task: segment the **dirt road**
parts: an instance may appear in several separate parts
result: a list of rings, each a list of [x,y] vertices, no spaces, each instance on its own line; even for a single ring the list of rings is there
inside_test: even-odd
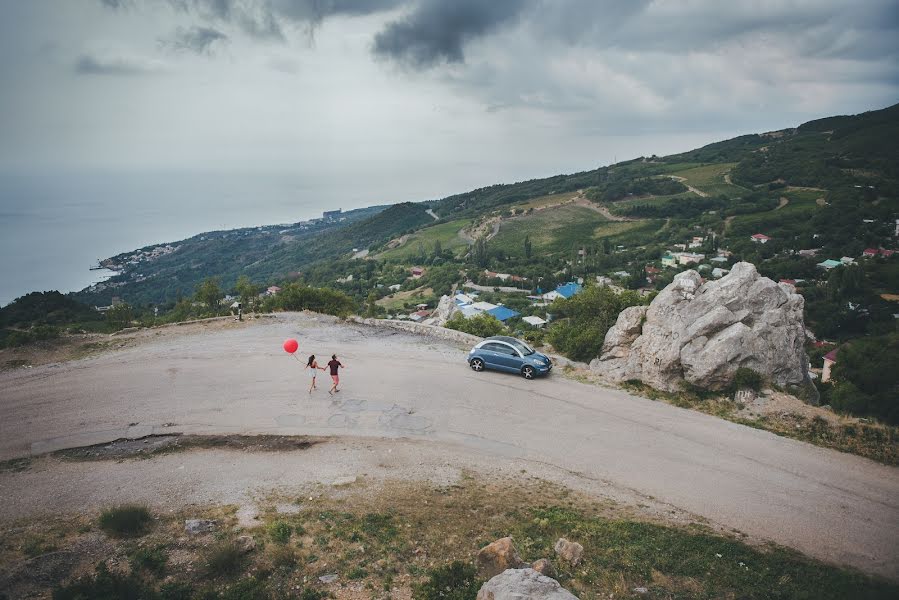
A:
[[[431,448],[477,455],[503,469],[529,464],[667,503],[721,525],[801,550],[813,556],[899,579],[899,473],[896,469],[621,392],[578,383],[557,374],[531,383],[513,375],[473,372],[464,365],[465,349],[447,343],[376,328],[338,324],[326,318],[289,313],[273,320],[205,333],[167,335],[91,359],[0,373],[0,459],[160,432],[303,434],[363,438],[405,438]],[[307,396],[308,378],[298,361],[281,350],[282,339],[296,336],[303,357],[311,351],[323,358],[335,351],[346,366],[340,397],[329,398],[323,376],[317,394]],[[27,493],[25,485],[19,491],[8,482],[0,490],[5,502]],[[59,485],[61,496],[74,485]]]

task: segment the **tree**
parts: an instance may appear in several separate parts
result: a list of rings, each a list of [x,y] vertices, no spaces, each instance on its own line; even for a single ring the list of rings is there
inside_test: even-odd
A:
[[[478,238],[475,242],[473,250],[473,258],[476,265],[480,267],[487,267],[489,260],[489,255],[488,246],[486,238],[482,236]]]
[[[528,235],[526,235],[524,241],[524,251],[526,259],[530,259],[532,254],[532,245]]]
[[[460,313],[456,313],[446,322],[445,327],[481,337],[487,337],[500,334],[506,331],[505,326],[493,316],[486,313],[482,313],[470,318],[466,318]]]
[[[131,306],[126,303],[121,303],[114,306],[106,313],[108,322],[115,328],[120,329],[130,326],[133,320],[133,311]]]
[[[210,312],[218,312],[220,301],[223,296],[219,286],[218,278],[214,277],[205,278],[196,288],[195,295],[195,300],[206,305]]]
[[[435,240],[434,245],[433,256],[434,258],[438,258],[442,256],[443,252],[442,246],[440,241],[439,240]]]
[[[375,291],[371,290],[368,295],[366,302],[366,317],[374,317],[378,315],[380,307],[376,304],[378,297]]]
[[[257,297],[258,289],[246,275],[241,275],[238,279],[236,285],[236,290],[241,303],[245,310],[249,310]]]

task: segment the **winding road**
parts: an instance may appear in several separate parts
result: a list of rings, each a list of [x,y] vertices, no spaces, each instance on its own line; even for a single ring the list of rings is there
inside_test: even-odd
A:
[[[536,382],[496,372],[474,373],[465,364],[466,350],[460,345],[380,328],[340,323],[328,317],[291,313],[215,331],[174,334],[145,333],[143,341],[92,358],[0,373],[0,460],[159,432],[304,434],[345,437],[406,438],[438,448],[462,449],[510,466],[525,461],[667,503],[719,525],[794,548],[818,558],[899,580],[899,470],[894,468],[617,391],[579,383],[557,373]],[[319,392],[307,395],[308,378],[300,363],[280,349],[282,339],[297,337],[302,357],[313,351],[321,358],[335,352],[346,365],[340,397],[328,398],[323,376]],[[5,486],[3,494],[15,496],[16,488]]]

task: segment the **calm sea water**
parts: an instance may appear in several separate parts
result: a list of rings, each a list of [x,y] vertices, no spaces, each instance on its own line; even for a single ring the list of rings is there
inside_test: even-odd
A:
[[[339,193],[328,182],[302,181],[295,177],[275,175],[144,173],[139,174],[81,173],[60,175],[0,175],[0,307],[28,292],[54,290],[66,292],[79,290],[105,277],[107,272],[89,270],[98,260],[153,243],[176,241],[205,231],[292,222],[319,216],[322,211],[334,208],[348,209],[390,202],[384,198],[370,197],[365,191],[342,185]]]

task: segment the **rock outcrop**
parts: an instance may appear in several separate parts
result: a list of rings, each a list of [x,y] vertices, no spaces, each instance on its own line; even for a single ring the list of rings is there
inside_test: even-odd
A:
[[[754,265],[742,261],[734,265],[729,274],[718,280],[703,283],[699,274],[692,270],[681,273],[647,306],[630,307],[621,312],[616,323],[606,334],[601,356],[590,363],[591,369],[606,379],[618,382],[637,380],[662,391],[679,391],[685,382],[706,390],[722,390],[730,385],[738,368],[745,367],[754,370],[773,383],[783,387],[798,386],[806,387],[816,403],[818,398],[808,375],[808,359],[804,349],[803,298],[789,284],[779,284],[759,275]]]
[[[443,295],[431,316],[423,321],[424,324],[443,327],[458,309],[453,297],[448,295]]]
[[[511,600],[534,599],[559,600],[577,600],[576,596],[562,587],[555,579],[545,576],[530,568],[522,569],[509,569],[493,577],[482,586],[477,595],[477,600]]]

